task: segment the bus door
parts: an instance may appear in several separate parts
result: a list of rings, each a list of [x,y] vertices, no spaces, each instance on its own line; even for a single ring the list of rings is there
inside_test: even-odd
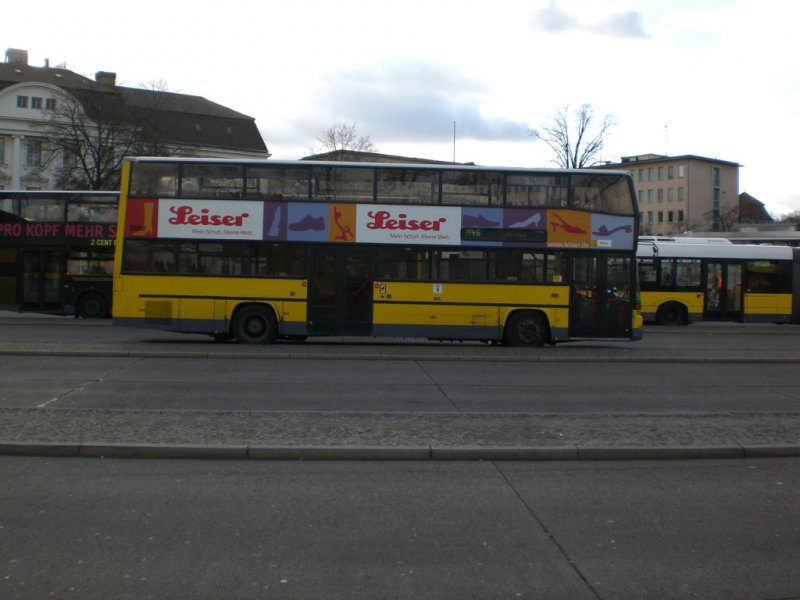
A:
[[[632,276],[630,258],[604,255],[574,255],[572,259],[570,289],[570,337],[594,337],[629,338],[631,334],[631,297],[630,283]]]
[[[704,319],[731,320],[741,319],[743,314],[743,294],[742,277],[743,271],[741,263],[717,262],[708,261],[706,265],[705,286]]]
[[[370,334],[372,327],[372,281],[370,269],[371,253],[369,249],[352,246],[331,245],[310,248],[308,306],[308,335],[359,335]]]
[[[61,269],[62,255],[60,251],[49,249],[31,249],[22,251],[22,262],[21,301],[20,306],[22,310],[60,311],[62,307],[61,296]]]

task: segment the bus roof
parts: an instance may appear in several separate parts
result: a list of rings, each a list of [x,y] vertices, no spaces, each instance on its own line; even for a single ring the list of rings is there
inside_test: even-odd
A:
[[[198,164],[242,165],[272,167],[340,167],[363,168],[398,169],[438,171],[448,171],[457,170],[461,171],[494,172],[500,171],[508,173],[530,174],[534,173],[557,175],[582,174],[586,175],[617,176],[631,177],[630,171],[624,170],[596,169],[571,169],[524,167],[487,166],[459,163],[430,163],[368,162],[295,160],[202,158],[194,157],[187,158],[165,157],[126,157],[126,161],[133,163],[175,163]]]
[[[754,260],[792,260],[793,250],[790,246],[751,244],[734,244],[726,240],[719,239],[697,243],[693,240],[672,241],[667,238],[649,238],[644,236],[639,238],[637,256],[641,258],[652,256],[657,256],[661,258],[696,258]]]
[[[645,243],[661,243],[694,244],[718,244],[729,245],[734,243],[731,240],[723,238],[695,238],[675,237],[653,236],[639,236],[639,241]]]

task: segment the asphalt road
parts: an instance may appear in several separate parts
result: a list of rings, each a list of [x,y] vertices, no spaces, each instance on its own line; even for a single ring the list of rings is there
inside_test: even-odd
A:
[[[788,600],[800,597],[797,549],[800,545],[800,459],[639,462],[374,462],[110,460],[0,457],[0,540],[0,597],[9,600],[37,598],[126,599],[311,598],[480,599],[505,598],[625,600],[702,598],[706,600]]]
[[[0,592],[1,598],[502,598],[607,599],[674,598],[799,600],[800,584],[795,550],[800,546],[800,394],[796,376],[800,355],[800,329],[791,327],[705,326],[656,331],[636,344],[587,342],[533,350],[420,341],[332,339],[262,347],[216,344],[204,337],[114,328],[107,325],[59,318],[0,318]],[[655,457],[738,456],[736,460],[640,460]],[[188,448],[195,460],[166,460]],[[117,459],[110,456],[151,456],[146,460]],[[276,457],[338,460],[262,460]],[[346,461],[347,455],[374,460]]]
[[[719,324],[655,330],[641,343],[585,342],[538,349],[503,348],[476,343],[433,343],[423,340],[313,339],[304,344],[284,342],[265,347],[214,343],[209,337],[112,327],[106,322],[28,316],[5,319],[0,328],[0,450],[5,453],[95,456],[177,456],[176,446],[195,457],[270,458],[433,458],[618,458],[792,456],[800,455],[800,383],[795,376],[800,358],[800,327]]]

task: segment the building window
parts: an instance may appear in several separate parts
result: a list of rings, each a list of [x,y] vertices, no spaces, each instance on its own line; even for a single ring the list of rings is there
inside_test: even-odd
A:
[[[667,192],[667,196],[668,202],[673,202],[674,200],[674,188],[668,188]]]
[[[652,168],[648,168],[648,181],[652,181],[653,179],[653,168],[651,167]]]
[[[661,166],[659,167],[658,168],[658,180],[661,181],[664,179],[664,168],[665,167]]]
[[[651,203],[653,202],[653,191],[654,190],[650,189],[648,191],[647,189],[648,202]]]
[[[45,106],[46,110],[50,111],[54,111],[56,107],[56,99],[54,98],[47,98],[45,101]]]
[[[0,164],[5,164],[5,138],[1,137],[0,138]]]
[[[40,97],[31,97],[31,108],[33,109],[37,109],[41,110],[43,107],[43,99]]]
[[[669,212],[668,210],[668,221],[669,223],[673,223],[674,221],[674,211],[670,210]]]
[[[684,222],[684,211],[682,210],[678,210],[678,222]]]
[[[674,166],[668,166],[668,179],[673,179],[674,177]]]
[[[657,201],[659,202],[663,202],[664,200],[664,196],[663,189],[658,189],[657,192]]]
[[[644,170],[643,168],[639,168],[638,171],[638,181],[641,182],[643,181],[644,177]]]
[[[658,223],[662,223],[664,222],[664,218],[663,211],[658,211],[658,215],[657,213],[658,219]]]
[[[684,165],[679,165],[678,168],[678,178],[684,178],[685,176],[685,172]]]
[[[642,190],[638,190],[637,193],[637,200],[640,205],[643,201],[643,192]]]
[[[683,186],[679,187],[678,188],[678,201],[684,201],[685,199],[685,189]]]
[[[647,220],[649,224],[652,224],[653,222],[653,218],[654,214],[653,211],[648,211],[648,215]]]
[[[25,166],[42,166],[42,140],[36,140],[28,139],[26,142],[26,151]]]
[[[17,99],[17,107],[20,108],[27,108],[28,106],[28,97],[26,96],[19,96],[18,94]]]

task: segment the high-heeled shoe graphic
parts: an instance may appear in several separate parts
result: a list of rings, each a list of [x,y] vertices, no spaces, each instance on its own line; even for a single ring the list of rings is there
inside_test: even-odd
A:
[[[558,222],[550,221],[554,234],[559,226],[565,233],[574,234],[581,234],[586,235],[587,231],[581,228],[566,222],[560,215],[555,213],[551,213],[552,220],[557,218]]]
[[[350,241],[354,239],[354,235],[350,226],[342,221],[343,213],[336,207],[334,207],[334,223],[339,231],[339,235],[334,236],[335,240],[345,241]]]
[[[511,223],[507,226],[510,228],[521,228],[519,229],[530,228],[533,224],[533,228],[537,228],[541,220],[541,214],[537,212],[532,215],[526,219],[519,221]]]

